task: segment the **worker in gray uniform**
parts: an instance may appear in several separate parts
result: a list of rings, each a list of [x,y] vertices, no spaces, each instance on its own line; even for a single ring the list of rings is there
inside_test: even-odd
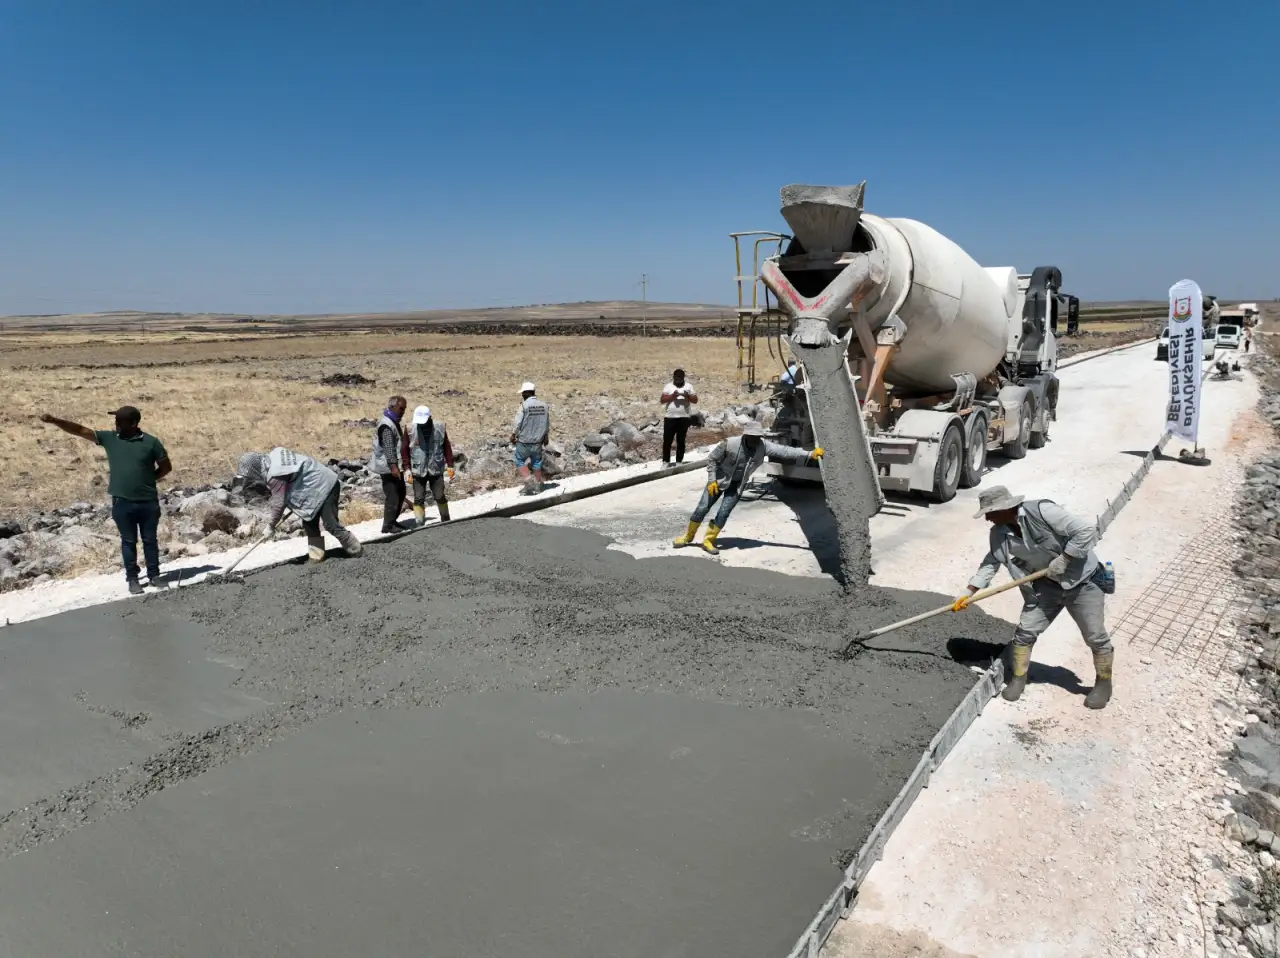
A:
[[[410,459],[414,498],[413,509],[418,527],[425,525],[426,494],[429,490],[437,506],[441,523],[451,521],[445,481],[454,477],[454,456],[450,440],[444,423],[434,418],[431,409],[424,405],[416,408],[413,414],[410,441]]]
[[[968,593],[957,598],[952,607],[957,612],[968,606],[971,595],[989,586],[1002,564],[1014,579],[1047,569],[1047,576],[1020,588],[1025,603],[1013,637],[1013,673],[1002,694],[1006,701],[1017,701],[1025,689],[1033,644],[1065,608],[1076,623],[1092,652],[1097,678],[1084,703],[1090,709],[1103,709],[1111,699],[1114,650],[1104,623],[1105,576],[1093,549],[1098,535],[1095,524],[1046,499],[1026,501],[1023,496],[1013,496],[1005,486],[995,486],[981,493],[976,518],[985,517],[991,524],[989,550],[969,584]]]
[[[273,531],[279,523],[287,506],[302,521],[308,542],[308,558],[313,562],[324,561],[325,551],[321,526],[338,540],[347,556],[359,556],[362,551],[361,543],[339,520],[340,481],[336,473],[313,458],[282,447],[277,447],[268,454],[248,453],[240,457],[237,464],[237,478],[266,485],[271,493],[269,525]]]
[[[546,403],[536,397],[536,385],[532,382],[524,382],[521,388],[522,401],[513,421],[510,442],[514,444],[514,461],[520,477],[526,481],[524,491],[531,494],[542,491],[543,485],[542,461],[546,444],[549,438],[549,409]]]
[[[719,552],[716,541],[752,475],[767,457],[774,461],[800,463],[821,459],[824,453],[821,447],[808,451],[771,442],[764,437],[764,431],[760,423],[752,421],[744,425],[742,435],[729,438],[716,445],[708,455],[708,482],[691,517],[685,534],[672,541],[675,548],[691,545],[702,522],[716,502],[723,499],[715,518],[708,526],[701,545],[705,552],[716,556]]]

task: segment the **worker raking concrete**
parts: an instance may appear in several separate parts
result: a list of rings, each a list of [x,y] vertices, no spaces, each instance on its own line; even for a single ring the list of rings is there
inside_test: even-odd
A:
[[[976,518],[984,517],[992,524],[988,552],[969,584],[968,593],[957,598],[952,608],[959,612],[968,606],[971,595],[989,586],[1002,564],[1017,579],[1047,569],[1046,577],[1020,587],[1025,603],[1012,641],[1013,674],[1002,694],[1007,701],[1017,701],[1025,690],[1033,644],[1065,608],[1076,623],[1093,654],[1097,679],[1084,704],[1091,709],[1104,709],[1112,695],[1113,647],[1104,623],[1104,598],[1115,587],[1093,551],[1097,536],[1095,524],[1046,499],[1027,501],[1000,485],[981,492]]]
[[[274,530],[281,520],[287,506],[302,521],[308,542],[308,556],[311,562],[324,561],[325,551],[321,526],[337,539],[348,556],[359,556],[363,549],[357,537],[342,525],[339,518],[340,481],[336,473],[310,457],[282,447],[277,447],[268,454],[248,453],[240,457],[237,464],[237,478],[267,485],[271,492],[269,527]]]
[[[719,552],[716,540],[737,504],[748,481],[767,456],[775,461],[802,463],[823,458],[824,450],[819,447],[811,451],[779,445],[765,438],[762,426],[755,421],[745,425],[741,436],[731,437],[717,444],[708,455],[708,482],[690,519],[685,534],[672,541],[676,548],[691,545],[702,522],[717,501],[723,500],[714,520],[709,524],[701,545],[706,552],[716,556]]]

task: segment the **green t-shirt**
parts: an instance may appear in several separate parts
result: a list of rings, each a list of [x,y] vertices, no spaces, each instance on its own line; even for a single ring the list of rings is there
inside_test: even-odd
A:
[[[134,501],[153,501],[158,499],[155,471],[156,463],[168,457],[167,453],[159,439],[143,431],[127,439],[123,439],[113,431],[95,431],[96,440],[106,453],[109,465],[109,480],[108,493],[111,497]]]

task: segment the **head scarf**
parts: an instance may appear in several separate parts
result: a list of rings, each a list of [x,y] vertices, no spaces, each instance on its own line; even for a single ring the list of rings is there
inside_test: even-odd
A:
[[[236,475],[251,482],[262,483],[266,482],[269,465],[269,455],[261,453],[251,452],[241,455],[237,462]]]

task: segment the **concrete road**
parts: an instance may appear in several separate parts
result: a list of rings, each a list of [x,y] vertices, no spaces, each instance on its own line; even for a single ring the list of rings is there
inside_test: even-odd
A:
[[[273,696],[240,680],[243,661],[205,656],[198,638],[175,628],[149,641],[134,630],[109,633],[87,652],[84,637],[103,635],[104,612],[90,610],[0,633],[4,728],[12,743],[0,768],[1,824],[10,855],[0,866],[0,953],[21,956],[56,954],[453,954],[439,943],[470,941],[469,953],[506,954],[516,941],[529,953],[566,954],[564,934],[597,919],[612,923],[628,941],[616,954],[683,954],[681,937],[648,938],[648,915],[696,902],[693,881],[683,896],[641,892],[654,885],[625,830],[597,834],[597,872],[577,869],[595,798],[603,796],[650,829],[682,809],[662,807],[650,754],[672,763],[687,744],[649,711],[637,714],[634,738],[601,741],[588,758],[627,766],[632,778],[598,782],[569,803],[507,803],[512,781],[545,796],[585,769],[521,764],[527,748],[485,768],[447,744],[447,729],[469,717],[452,709],[435,709],[440,738],[394,715],[341,711],[302,727],[306,703],[263,727],[237,721],[275,709]],[[1101,512],[1161,433],[1165,368],[1140,346],[1066,370],[1052,443],[1017,463],[992,462],[988,479],[1087,513]],[[737,880],[744,899],[767,892],[728,853],[788,847],[785,836],[760,830],[759,777],[793,776],[792,818],[820,817],[812,798],[838,794],[840,783],[822,775],[840,760],[814,751],[800,763],[794,734],[779,726],[748,729],[748,738],[772,741],[778,767],[751,763],[740,723],[717,731],[715,714],[683,716],[681,730],[701,725],[725,757],[721,779],[742,799],[734,813],[699,831],[688,818],[670,831],[672,856],[696,839],[704,849],[723,842],[722,870],[702,884]],[[1176,501],[1137,501],[1103,545],[1121,571],[1121,604],[1197,529],[1198,505],[1221,501],[1235,416],[1254,401],[1251,382],[1210,382],[1202,430],[1216,467],[1198,471],[1170,462],[1158,464],[1147,487],[1181,492]],[[1030,954],[981,948],[966,936],[974,912],[952,892],[975,881],[962,860],[940,869],[935,841],[947,810],[912,811],[868,885],[887,906],[872,913],[881,926],[984,954]],[[876,584],[951,593],[961,587],[981,553],[986,536],[970,491],[942,507],[895,500],[873,523]],[[720,561],[685,550],[688,560],[820,576],[836,554],[820,491],[762,489],[740,506],[722,540]],[[534,514],[541,523],[598,531],[635,556],[667,556],[703,481],[693,473]],[[508,867],[496,872],[467,858],[468,835],[419,832],[411,806],[383,801],[379,783],[462,815],[475,806],[497,826]],[[950,780],[975,810],[992,808],[989,755],[1005,743],[1000,706],[991,709],[935,779],[928,800]],[[591,713],[568,701],[514,703],[511,726],[484,743],[486,755],[503,755],[511,733],[548,728],[547,750],[601,724]],[[1036,655],[1046,666],[1091,678],[1068,622],[1055,624]],[[448,862],[477,894],[459,908],[433,889],[425,862]],[[518,904],[548,900],[533,893],[567,886],[577,890],[583,907],[550,913]],[[599,874],[630,868],[629,899],[609,905]],[[40,718],[50,697],[77,703],[52,726]],[[827,873],[807,872],[803,889],[818,908]],[[998,914],[995,891],[983,886],[974,892],[985,914]],[[991,602],[991,611],[1011,618],[1019,600],[1006,594]],[[147,752],[178,746],[164,767],[149,768]],[[761,943],[761,931],[747,922],[737,932],[742,941]],[[362,918],[347,929],[338,917],[356,905]],[[218,749],[255,752],[224,765]],[[1027,707],[1045,700],[1046,688],[1032,686]],[[1063,930],[1035,928],[1037,946]],[[683,610],[677,601],[664,614],[677,626]],[[338,684],[367,684],[354,668]],[[1039,954],[1079,954],[1079,934],[1066,949]],[[846,927],[833,947],[855,947]],[[1118,708],[1095,720],[1107,724],[1123,714]],[[202,741],[200,728],[225,730]],[[1088,787],[1067,775],[1062,787]],[[877,938],[870,953],[890,954]],[[437,681],[470,681],[462,672]],[[55,794],[37,809],[22,805]]]
[[[1072,622],[1064,615],[1037,643],[1028,692],[1016,706],[997,700],[987,708],[918,799],[865,883],[850,921],[840,922],[824,953],[832,956],[1054,958],[1105,953],[1118,928],[1165,896],[1172,911],[1186,888],[1168,880],[1149,845],[1163,818],[1167,789],[1153,787],[1146,766],[1151,750],[1165,748],[1138,730],[1164,729],[1186,709],[1211,706],[1218,692],[1198,686],[1196,670],[1135,640],[1117,643],[1117,695],[1105,713],[1090,713],[1079,704],[1093,677],[1091,661]],[[1030,497],[1046,497],[1087,515],[1103,512],[1162,433],[1167,369],[1145,345],[1087,361],[1064,371],[1058,416],[1048,446],[1015,463],[993,459],[982,485],[1003,484]],[[1203,469],[1162,458],[1097,548],[1101,558],[1114,562],[1120,583],[1106,614],[1113,625],[1143,598],[1145,590],[1197,541],[1212,546],[1229,534],[1231,502],[1246,463],[1270,434],[1253,412],[1258,390],[1247,373],[1230,381],[1206,380],[1199,438],[1212,462]],[[875,580],[880,585],[954,593],[961,590],[986,548],[986,524],[974,518],[976,489],[940,506],[898,498],[872,521]],[[761,488],[755,501],[743,501],[722,536],[719,562],[817,576],[835,559],[835,546],[818,492]],[[636,555],[665,555],[698,496],[703,476],[688,475],[538,514],[534,521],[571,524],[614,535],[620,548]],[[1022,604],[1015,590],[984,603],[988,612],[1015,622]]]
[[[991,455],[982,487],[1000,483],[1029,496],[1051,499],[1085,515],[1100,514],[1162,434],[1167,364],[1152,362],[1153,348],[1143,345],[1088,360],[1063,371],[1058,421],[1053,424],[1048,445],[1015,462]],[[891,497],[885,509],[872,520],[874,582],[881,585],[953,592],[962,587],[985,539],[985,523],[973,519],[979,489],[961,490],[953,501],[939,505],[908,497]],[[829,575],[838,559],[834,535],[820,489],[758,482],[737,508],[719,542],[723,550],[718,562],[803,575]],[[705,473],[695,472],[534,514],[533,521],[591,529],[615,539],[619,548],[637,556],[671,554],[670,540],[682,530],[705,482]],[[1205,428],[1214,429],[1248,391],[1241,383],[1209,381]],[[1213,402],[1215,390],[1232,400],[1227,408]]]

